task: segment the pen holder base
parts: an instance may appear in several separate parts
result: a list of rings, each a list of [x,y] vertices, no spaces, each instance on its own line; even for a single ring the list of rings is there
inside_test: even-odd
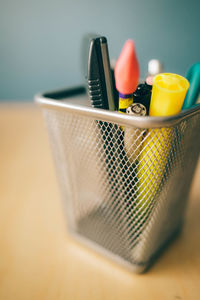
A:
[[[182,229],[183,222],[177,225],[177,226],[164,241],[153,255],[149,259],[148,261],[134,261],[134,257],[130,255],[130,251],[125,248],[123,236],[121,238],[117,229],[117,224],[110,224],[107,219],[105,215],[101,215],[98,211],[94,211],[88,216],[80,221],[76,229],[77,230],[71,229],[70,230],[71,235],[79,242],[90,248],[110,260],[117,263],[132,272],[139,273],[146,272],[167,247],[180,233]],[[96,220],[96,233],[92,229],[94,225],[94,218]],[[103,236],[95,234],[98,232],[104,232]],[[113,237],[111,244],[110,242],[110,237]]]

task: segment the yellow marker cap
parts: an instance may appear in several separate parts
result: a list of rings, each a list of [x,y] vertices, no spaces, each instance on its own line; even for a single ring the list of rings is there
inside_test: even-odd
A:
[[[179,75],[170,73],[162,73],[155,76],[153,82],[152,95],[151,99],[149,115],[152,116],[168,116],[176,114],[180,112],[189,86],[189,81],[185,78]]]

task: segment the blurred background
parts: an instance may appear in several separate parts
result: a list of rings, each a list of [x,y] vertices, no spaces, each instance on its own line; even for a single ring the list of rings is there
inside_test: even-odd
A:
[[[84,75],[82,71],[83,59],[82,52],[83,37],[89,33],[98,33],[107,37],[110,55],[110,59],[118,57],[126,39],[130,38],[134,39],[141,69],[141,77],[146,76],[148,60],[156,58],[163,62],[165,71],[173,72],[184,75],[191,64],[199,61],[200,45],[199,32],[200,28],[199,21],[200,1],[172,0],[165,1],[161,0],[122,0],[103,0],[99,1],[89,0],[82,1],[78,0],[0,0],[0,100],[27,100],[32,101],[34,95],[38,92],[76,85],[84,82]]]
[[[79,179],[79,169],[73,171],[73,162],[64,170],[68,157],[66,150],[78,148],[88,133],[88,142],[84,145],[99,145],[94,138],[94,144],[91,140],[97,131],[92,127],[83,126],[82,134],[71,143],[70,133],[79,134],[78,130],[84,123],[81,118],[76,127],[76,117],[70,126],[63,114],[52,114],[50,135],[61,143],[51,143],[52,148],[61,153],[64,160],[60,165],[61,174],[55,172],[51,150],[41,110],[33,102],[35,93],[79,85],[85,82],[85,73],[82,67],[87,65],[87,56],[83,50],[86,36],[92,33],[107,36],[110,58],[117,59],[126,40],[130,38],[134,39],[141,72],[141,78],[146,77],[148,62],[154,58],[159,59],[164,65],[164,71],[185,75],[189,67],[194,63],[200,61],[200,0],[28,0],[0,0],[0,300],[82,300],[163,299],[200,299],[200,240],[199,236],[200,220],[200,159],[195,173],[182,233],[176,241],[156,263],[148,273],[140,276],[124,271],[113,264],[74,242],[67,231],[64,211],[57,179],[57,174],[66,186],[73,186],[65,195],[75,200],[75,209],[79,193],[75,192],[74,177]],[[170,165],[181,166],[180,184],[177,184],[177,192],[182,189],[185,173],[192,176],[190,169],[186,171],[185,162],[192,167],[195,163],[196,156],[190,155],[182,164],[182,160],[191,148],[183,146],[190,138],[177,132],[177,148],[174,141],[169,162],[165,169],[166,154],[163,155],[162,170],[168,170],[172,177],[180,172],[171,172]],[[195,123],[184,121],[176,126],[183,132],[192,132],[199,124],[194,113]],[[85,168],[84,160],[89,161],[84,148],[80,170],[86,169],[89,175],[82,181],[80,176],[80,191],[84,191],[83,186],[94,174]],[[150,153],[150,165],[154,166],[157,155],[151,155],[152,151],[146,151]],[[177,201],[172,205],[175,209],[171,219],[176,220]],[[131,231],[124,224],[120,233],[126,230],[129,237]],[[97,189],[101,196],[105,193],[99,190],[104,186],[103,180]],[[162,234],[165,236],[170,227],[167,222]],[[130,203],[124,202],[121,207],[127,209]],[[47,111],[47,119],[50,125],[51,113]],[[156,234],[150,244],[150,250],[156,240]],[[142,205],[135,205],[140,208],[147,206],[142,199]],[[83,194],[83,199],[90,195],[89,191]],[[160,148],[157,143],[150,150]],[[165,206],[157,206],[163,210],[168,206],[163,202]],[[180,149],[180,156],[175,153],[176,149]],[[79,166],[79,160],[74,162],[74,166]],[[127,180],[132,179],[137,180],[132,174]],[[124,192],[129,193],[129,183]],[[117,187],[117,194],[124,188]],[[163,196],[167,193],[168,189],[163,189]],[[124,173],[119,182],[123,184]],[[166,182],[173,180],[165,176]],[[114,216],[113,212],[108,212],[108,216]],[[115,205],[109,207],[119,207],[119,202]],[[146,221],[143,211],[141,217]],[[69,160],[74,156],[69,153]],[[156,232],[161,232],[158,225]],[[88,210],[84,206],[83,213]],[[59,155],[54,161],[60,160]],[[181,212],[184,205],[182,200]],[[192,146],[197,144],[198,138]],[[168,145],[172,142],[170,137]],[[71,190],[76,193],[71,195]],[[92,133],[89,137],[89,129]]]

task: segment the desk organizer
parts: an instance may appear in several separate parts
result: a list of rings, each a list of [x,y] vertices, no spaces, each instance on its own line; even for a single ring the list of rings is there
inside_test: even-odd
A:
[[[128,115],[90,107],[89,101],[84,86],[71,89],[37,95],[36,100],[42,107],[46,121],[60,185],[69,231],[78,240],[134,272],[142,272],[147,269],[166,245],[179,231],[182,225],[189,191],[200,148],[199,134],[200,130],[200,105],[172,117],[136,117]]]

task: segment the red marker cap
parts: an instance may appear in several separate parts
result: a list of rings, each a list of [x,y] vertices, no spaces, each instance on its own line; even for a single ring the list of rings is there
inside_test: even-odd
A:
[[[134,42],[133,40],[127,40],[117,61],[115,68],[115,81],[116,87],[119,92],[123,94],[132,94],[136,89],[138,84],[139,78],[139,65],[136,54]]]

